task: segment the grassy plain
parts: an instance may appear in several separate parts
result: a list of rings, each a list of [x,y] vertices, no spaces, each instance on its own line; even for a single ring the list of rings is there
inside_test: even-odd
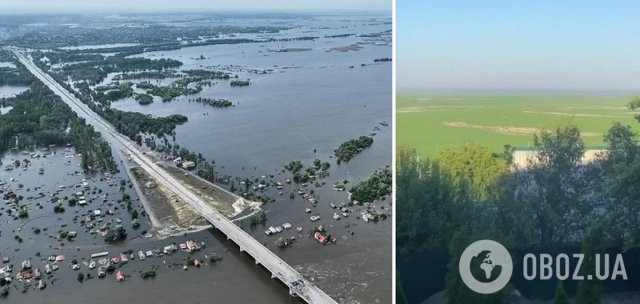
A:
[[[543,129],[550,129],[566,121],[579,126],[587,147],[603,147],[603,135],[615,121],[630,125],[637,131],[640,131],[640,124],[634,118],[634,114],[626,105],[633,97],[633,93],[537,93],[468,92],[454,93],[400,93],[397,98],[397,145],[414,147],[423,156],[436,156],[442,149],[459,147],[467,143],[474,143],[488,146],[492,151],[501,152],[505,143],[518,147],[530,147],[533,143],[533,134]]]

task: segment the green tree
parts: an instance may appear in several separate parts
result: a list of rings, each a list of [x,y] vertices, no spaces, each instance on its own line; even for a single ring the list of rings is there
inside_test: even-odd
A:
[[[534,145],[538,151],[537,158],[540,163],[549,167],[558,173],[564,170],[572,170],[579,163],[585,152],[584,143],[579,130],[577,126],[569,124],[562,124],[553,131],[549,131],[545,130],[539,133],[534,135]]]
[[[488,232],[484,231],[480,233],[474,233],[474,229],[466,226],[462,226],[453,233],[449,247],[451,258],[448,267],[448,272],[445,280],[447,303],[452,304],[464,303],[471,304],[494,304],[503,303],[506,294],[510,287],[506,287],[502,290],[492,294],[486,295],[479,294],[469,289],[462,281],[459,272],[459,258],[466,247],[471,243],[479,239],[489,239],[500,240],[500,237],[493,231]]]
[[[637,135],[629,125],[624,125],[618,122],[616,122],[607,132],[604,136],[604,141],[608,146],[608,151],[607,158],[609,162],[617,163],[622,162],[628,163],[634,160],[637,156],[639,151]]]
[[[454,186],[453,180],[449,174],[441,169],[438,162],[419,158],[415,150],[402,147],[397,151],[396,174],[397,233],[397,247],[399,258],[403,258],[413,253],[435,248],[447,248],[454,230],[467,218],[470,207],[470,200],[465,186],[459,187]]]
[[[627,106],[628,108],[634,111],[637,111],[639,108],[640,110],[640,97],[636,96],[627,104]],[[635,115],[636,119],[640,120],[640,115]]]
[[[337,158],[338,165],[343,161],[348,161],[357,154],[359,153],[373,144],[373,138],[366,136],[361,136],[358,138],[349,140],[341,144],[334,152],[334,153]]]
[[[106,242],[113,242],[123,240],[125,239],[127,235],[126,230],[122,227],[118,227],[116,228],[112,228],[107,231],[107,233],[104,238]]]
[[[377,170],[366,179],[356,184],[349,190],[352,200],[360,202],[369,203],[379,199],[381,199],[387,195],[391,194],[392,180],[392,174],[390,169],[385,169],[383,170]]]
[[[285,165],[284,168],[292,173],[296,173],[303,168],[303,165],[301,161],[297,160],[289,162],[289,164]]]
[[[492,188],[505,171],[505,161],[498,156],[490,152],[488,147],[471,144],[468,144],[457,150],[448,149],[440,154],[439,159],[443,168],[453,177],[455,185],[459,186],[466,183],[470,184],[471,190],[472,198],[479,201],[483,201],[493,197]]]
[[[576,304],[600,304],[600,290],[601,284],[599,280],[595,277],[596,271],[595,263],[596,255],[603,253],[604,232],[602,226],[597,226],[591,230],[588,236],[583,240],[581,253],[584,254],[584,259],[579,274],[586,278],[588,274],[594,276],[592,280],[581,280],[578,284],[576,300]]]
[[[404,304],[408,303],[404,290],[402,286],[402,281],[399,273],[396,270],[396,304]]]
[[[519,235],[520,241],[546,245],[565,241],[569,234],[569,229],[575,229],[565,223],[570,220],[575,227],[583,228],[589,223],[575,219],[585,218],[589,209],[589,202],[594,196],[588,196],[589,183],[580,164],[581,159],[584,153],[584,144],[577,127],[572,125],[564,125],[552,131],[544,131],[534,136],[534,143],[537,151],[536,158],[537,162],[532,163],[526,170],[520,170],[512,175],[511,180],[502,180],[502,187],[508,189],[501,193],[500,204],[506,218],[502,225],[513,228],[519,228],[514,234]]]
[[[604,136],[604,141],[608,144],[606,156],[602,162],[603,178],[598,184],[604,185],[606,193],[608,199],[612,199],[616,202],[607,208],[610,213],[607,224],[609,235],[619,236],[618,240],[623,242],[626,248],[634,247],[640,245],[640,219],[637,215],[640,211],[640,191],[638,187],[628,186],[640,183],[640,147],[638,143],[637,134],[627,125],[615,123]]]
[[[564,288],[563,283],[562,281],[558,280],[557,283],[555,291],[555,295],[554,304],[569,304],[569,302],[568,297]]]
[[[504,145],[503,150],[502,156],[501,157],[505,162],[507,166],[511,166],[513,162],[513,153],[515,152],[516,148],[508,144],[506,145]]]

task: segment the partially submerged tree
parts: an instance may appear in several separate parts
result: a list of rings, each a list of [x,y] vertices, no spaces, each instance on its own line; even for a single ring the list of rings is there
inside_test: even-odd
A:
[[[125,239],[127,235],[126,230],[122,227],[118,227],[116,228],[112,228],[107,231],[107,233],[104,238],[106,242],[113,242],[123,240]]]

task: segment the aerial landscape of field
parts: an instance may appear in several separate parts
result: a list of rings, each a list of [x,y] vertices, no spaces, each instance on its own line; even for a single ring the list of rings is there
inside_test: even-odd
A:
[[[487,146],[494,152],[501,152],[506,144],[519,148],[532,147],[534,134],[544,129],[550,130],[562,123],[570,123],[578,126],[584,139],[586,149],[603,147],[603,135],[616,121],[631,126],[636,130],[640,129],[634,118],[634,112],[626,106],[633,97],[632,93],[610,92],[585,93],[543,92],[509,93],[503,92],[418,93],[400,92],[397,101],[397,142],[399,146],[412,146],[422,155],[435,156],[443,149],[459,147],[467,143],[474,143]]]

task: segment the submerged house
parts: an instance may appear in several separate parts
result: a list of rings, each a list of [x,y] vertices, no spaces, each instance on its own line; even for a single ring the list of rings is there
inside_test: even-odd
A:
[[[185,169],[189,170],[195,168],[196,165],[195,162],[191,161],[185,161],[183,162],[182,162],[181,166]]]

